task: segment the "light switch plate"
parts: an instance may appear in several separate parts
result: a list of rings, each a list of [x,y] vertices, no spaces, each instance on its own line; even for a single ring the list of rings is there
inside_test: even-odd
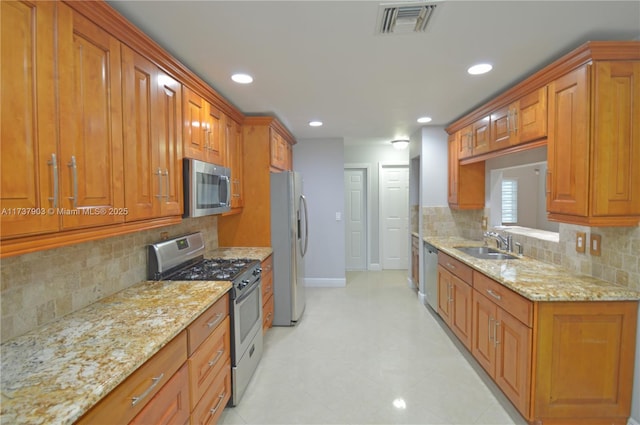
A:
[[[586,233],[584,232],[577,232],[576,235],[576,252],[581,253],[585,253],[586,245],[587,242],[586,237]]]
[[[590,241],[590,254],[593,256],[600,256],[601,254],[601,236],[597,234],[591,234]]]

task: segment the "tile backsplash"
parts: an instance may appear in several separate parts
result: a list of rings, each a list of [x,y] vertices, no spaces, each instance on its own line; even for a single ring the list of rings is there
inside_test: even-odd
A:
[[[1,329],[1,341],[15,337],[69,313],[80,309],[98,300],[146,279],[146,245],[161,240],[161,233],[166,232],[172,237],[196,231],[203,231],[207,250],[218,248],[217,227],[217,216],[198,218],[184,219],[182,224],[95,241],[2,259],[0,263],[1,283],[0,297]]]
[[[640,227],[617,227],[595,228],[560,223],[559,229],[559,241],[549,240],[513,233],[514,242],[522,243],[524,250],[524,255],[549,263],[555,264],[575,273],[592,276],[610,282],[616,283],[640,291]],[[483,210],[452,210],[447,207],[422,207],[422,236],[458,236],[474,240],[481,240],[483,232],[481,228]],[[586,253],[578,253],[575,249],[576,232],[586,232],[588,242],[590,234],[599,234],[602,239],[600,256],[592,256],[587,248]]]

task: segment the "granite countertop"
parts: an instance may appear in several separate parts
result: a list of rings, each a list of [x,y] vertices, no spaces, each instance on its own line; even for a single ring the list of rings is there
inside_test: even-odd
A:
[[[459,260],[530,300],[535,301],[607,301],[640,300],[640,292],[626,287],[587,276],[572,273],[558,266],[526,257],[508,260],[485,260],[476,258],[466,254],[453,247],[460,246],[483,246],[483,241],[473,241],[457,237],[424,237],[423,240],[429,243],[443,252]]]
[[[231,282],[213,281],[150,281],[139,283],[47,325],[4,343],[0,346],[1,362],[1,399],[0,422],[8,424],[71,424],[111,391],[184,329],[231,288]]]
[[[245,258],[256,259],[263,262],[268,256],[272,254],[272,247],[220,247],[210,252],[207,256],[214,258]]]

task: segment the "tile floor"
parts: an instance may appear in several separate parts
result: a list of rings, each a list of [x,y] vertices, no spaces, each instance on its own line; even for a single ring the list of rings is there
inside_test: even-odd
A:
[[[380,272],[348,272],[346,288],[307,288],[307,303],[303,318],[296,328],[275,327],[266,334],[264,356],[239,406],[225,409],[219,423],[228,424],[451,424],[522,425],[526,423],[494,385],[461,345],[453,341],[435,314],[418,301],[416,292],[407,286],[407,271],[384,271]]]

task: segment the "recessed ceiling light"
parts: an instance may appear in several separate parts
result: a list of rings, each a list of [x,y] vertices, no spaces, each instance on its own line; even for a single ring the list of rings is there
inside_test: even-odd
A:
[[[427,116],[425,116],[417,119],[417,122],[420,123],[427,123],[432,121],[432,118]]]
[[[309,122],[309,126],[316,127],[322,126],[324,122],[315,120]]]
[[[239,73],[232,75],[231,79],[235,82],[241,84],[248,84],[253,82],[253,77],[247,74]]]
[[[467,71],[469,74],[473,75],[477,75],[486,73],[492,70],[492,65],[484,63],[482,64],[477,64],[470,67]]]

